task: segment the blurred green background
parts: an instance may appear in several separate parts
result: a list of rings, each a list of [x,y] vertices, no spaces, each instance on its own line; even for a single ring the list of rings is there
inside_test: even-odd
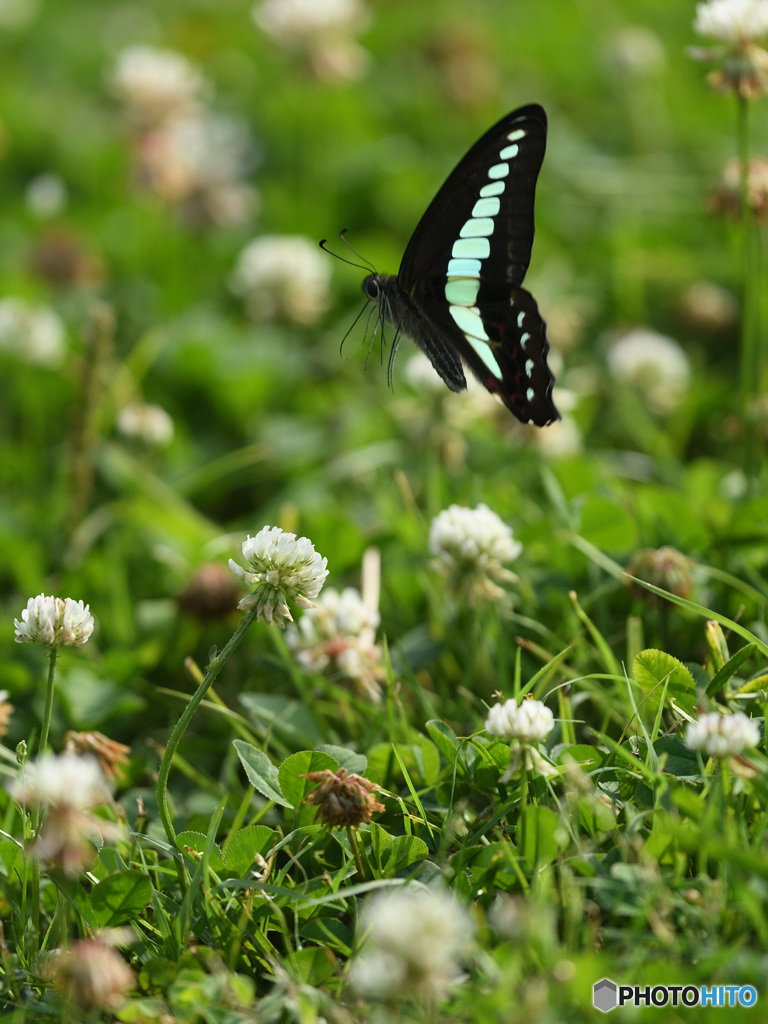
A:
[[[0,352],[0,589],[6,622],[0,682],[18,708],[7,743],[28,737],[39,714],[40,652],[13,646],[11,618],[41,590],[90,602],[99,630],[81,657],[64,659],[53,741],[68,727],[97,728],[140,746],[164,734],[182,706],[165,689],[190,691],[181,662],[227,640],[234,619],[194,619],[176,601],[201,563],[236,556],[243,537],[269,522],[308,536],[329,562],[332,585],[358,584],[361,553],[372,544],[382,551],[382,625],[401,672],[415,672],[427,687],[440,655],[441,686],[460,676],[437,621],[426,540],[428,519],[451,502],[490,504],[523,541],[518,619],[511,625],[489,617],[476,666],[478,690],[487,696],[509,669],[493,639],[516,630],[554,651],[575,628],[568,590],[588,591],[590,612],[619,647],[637,601],[592,553],[625,565],[639,547],[672,544],[708,568],[699,590],[763,630],[766,502],[759,494],[740,503],[736,411],[740,258],[734,226],[710,213],[706,204],[735,148],[736,103],[706,87],[706,66],[691,59],[693,4],[653,0],[368,2],[359,20],[331,42],[284,44],[255,23],[250,2],[109,3],[2,0],[0,4],[0,294],[51,308],[66,327],[66,355],[54,366],[32,361],[7,344]],[[338,348],[362,303],[361,272],[320,253],[332,277],[325,310],[301,324],[286,316],[254,317],[232,287],[233,271],[246,243],[261,236],[302,235],[314,244],[346,227],[351,244],[381,271],[395,272],[411,232],[441,182],[475,139],[506,112],[527,102],[541,102],[549,114],[549,147],[537,190],[537,231],[527,283],[549,324],[558,405],[570,421],[569,443],[560,447],[518,424],[486,394],[462,397],[410,378],[410,343],[402,344],[391,393],[376,340],[366,369],[365,317]],[[234,161],[239,182],[259,193],[254,212],[225,224],[142,181],[154,139],[131,119],[113,81],[120,53],[137,44],[182,53],[206,80],[205,108],[236,123],[243,150]],[[639,326],[677,339],[691,364],[691,382],[672,407],[658,413],[639,389],[610,375],[606,360],[612,333]],[[278,640],[262,631],[222,687],[272,689],[285,681]],[[127,438],[115,427],[122,407],[134,401],[159,404],[173,419],[172,443],[155,447]],[[704,646],[699,622],[676,622],[675,656],[696,659]],[[689,289],[702,280],[721,305],[707,318]],[[767,108],[754,105],[754,150],[767,141]],[[663,644],[668,622],[651,610],[646,640]],[[716,582],[736,574],[742,590],[719,595]],[[205,733],[216,763],[216,724]]]

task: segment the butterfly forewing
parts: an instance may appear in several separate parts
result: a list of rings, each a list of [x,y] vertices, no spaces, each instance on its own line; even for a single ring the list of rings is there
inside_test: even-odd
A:
[[[510,113],[482,136],[462,159],[445,182],[421,219],[405,251],[398,275],[401,286],[408,291],[424,277],[444,277],[454,248],[464,232],[472,231],[471,222],[485,220],[495,203],[484,202],[475,218],[472,212],[480,200],[498,200],[498,212],[492,216],[495,231],[489,236],[491,256],[483,261],[483,275],[512,284],[521,284],[529,264],[534,233],[534,202],[536,181],[543,161],[546,145],[547,120],[543,107],[530,105]],[[472,245],[461,243],[457,250],[472,251]],[[509,152],[514,148],[516,152],[511,158]]]
[[[450,388],[454,386],[443,369],[457,358],[449,350],[453,348],[486,388],[497,394],[519,419],[542,426],[559,417],[550,397],[554,380],[546,362],[548,347],[545,326],[533,297],[520,287],[529,264],[534,233],[535,186],[546,148],[546,114],[537,104],[518,109],[494,126],[473,146],[451,174],[423,216],[404,254],[397,280],[400,291],[409,298],[417,313],[411,333]]]

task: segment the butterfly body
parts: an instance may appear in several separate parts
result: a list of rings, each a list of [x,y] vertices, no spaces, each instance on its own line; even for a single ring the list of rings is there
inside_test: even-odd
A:
[[[397,276],[372,274],[363,281],[364,295],[378,306],[380,316],[392,324],[398,334],[406,334],[423,350],[444,382],[454,392],[467,388],[463,364],[522,421],[544,426],[559,417],[550,395],[555,381],[546,363],[548,344],[545,325],[533,296],[521,287],[529,263],[534,232],[534,199],[536,182],[546,149],[546,115],[539,105],[518,108],[491,128],[460,161],[424,214],[407,247]]]

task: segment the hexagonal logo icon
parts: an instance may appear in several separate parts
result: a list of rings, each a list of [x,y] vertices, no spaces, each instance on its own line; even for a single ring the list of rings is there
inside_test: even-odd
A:
[[[604,978],[593,985],[593,1004],[595,1008],[603,1012],[608,1012],[616,1007],[617,1003],[617,994],[618,988],[616,984],[609,979]]]

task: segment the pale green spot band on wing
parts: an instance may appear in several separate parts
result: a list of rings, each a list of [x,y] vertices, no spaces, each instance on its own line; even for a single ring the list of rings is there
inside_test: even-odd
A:
[[[506,183],[502,180],[491,182],[481,187],[478,195],[482,198],[502,195],[504,193]]]
[[[525,137],[525,129],[517,129],[507,134],[507,139],[511,142],[515,142]]]
[[[500,212],[500,201],[498,197],[480,198],[475,204],[472,211],[472,217],[477,218],[494,217]]]
[[[503,149],[500,154],[501,159],[506,160],[510,160],[514,158],[518,155],[519,149],[518,144],[512,144]]]
[[[448,263],[447,276],[479,278],[482,265],[480,259],[450,259]]]
[[[445,290],[445,297],[449,304],[453,305],[471,307],[475,305],[480,287],[480,282],[478,278],[464,277],[449,277],[446,283]]]
[[[506,162],[501,162],[491,166],[488,171],[488,177],[492,179],[499,179],[506,178],[509,173],[509,164]]]
[[[460,237],[470,237],[489,236],[493,233],[494,227],[494,222],[492,218],[471,218],[465,222],[460,232]]]
[[[490,254],[490,243],[488,237],[471,237],[469,238],[459,238],[454,242],[451,255],[455,258],[470,258],[478,260],[486,259]]]
[[[502,374],[488,341],[489,340],[476,307],[470,308],[451,305],[449,309],[452,316],[457,325],[464,334],[466,340],[489,371],[500,379]]]

